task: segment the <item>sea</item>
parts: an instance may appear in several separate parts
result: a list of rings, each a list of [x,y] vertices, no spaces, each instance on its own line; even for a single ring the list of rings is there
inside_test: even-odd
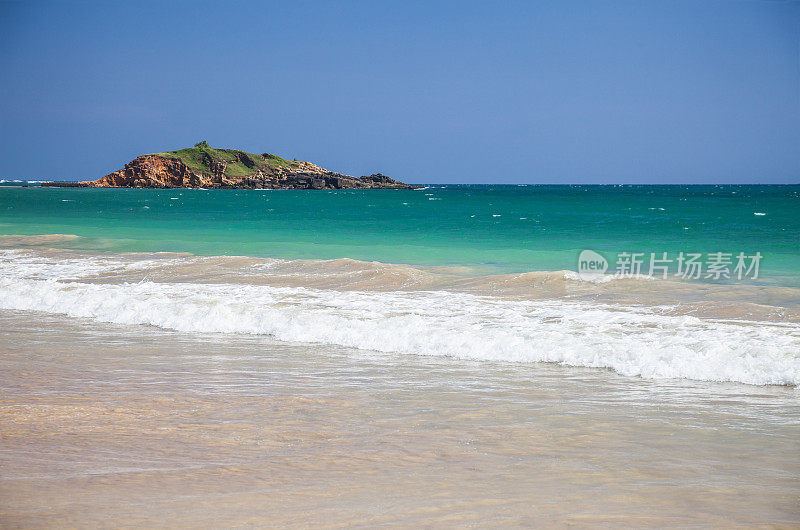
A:
[[[52,188],[7,181],[0,185],[0,438],[0,522],[25,526],[189,525],[212,526],[539,525],[587,524],[625,526],[800,524],[800,186],[741,185],[673,186],[428,185],[414,190],[253,190]]]

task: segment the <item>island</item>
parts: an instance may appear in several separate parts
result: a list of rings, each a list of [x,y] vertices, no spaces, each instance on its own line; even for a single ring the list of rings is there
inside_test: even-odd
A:
[[[190,148],[138,156],[119,170],[93,181],[71,182],[44,182],[41,186],[60,187],[168,188],[245,189],[413,189],[420,187],[403,183],[379,173],[358,177],[333,172],[306,161],[288,160],[270,153],[255,154],[233,149],[212,148],[205,140]]]

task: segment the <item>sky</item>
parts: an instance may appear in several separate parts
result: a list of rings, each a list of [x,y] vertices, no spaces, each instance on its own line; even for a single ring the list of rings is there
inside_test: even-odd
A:
[[[279,154],[357,176],[378,172],[412,183],[800,183],[800,1],[481,2],[350,1],[225,2],[49,2],[0,0],[0,178],[78,180],[99,178],[141,154],[183,148],[205,139],[213,146]]]

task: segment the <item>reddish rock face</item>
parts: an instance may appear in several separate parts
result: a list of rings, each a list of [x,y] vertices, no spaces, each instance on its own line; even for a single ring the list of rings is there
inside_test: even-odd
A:
[[[275,166],[266,171],[260,170],[252,174],[236,177],[225,175],[226,163],[212,163],[209,172],[198,171],[188,167],[181,160],[163,157],[158,155],[142,155],[125,165],[124,169],[109,174],[97,180],[78,183],[89,187],[162,188],[198,187],[203,188],[232,188],[253,189],[257,188],[280,189],[349,189],[358,188],[411,189],[415,187],[400,182],[380,174],[357,178],[332,172],[308,162],[298,162],[294,167]]]
[[[98,180],[84,182],[91,187],[127,187],[162,188],[199,186],[201,180],[200,175],[193,172],[180,160],[164,158],[159,156],[143,155],[128,163],[124,169],[111,173]]]

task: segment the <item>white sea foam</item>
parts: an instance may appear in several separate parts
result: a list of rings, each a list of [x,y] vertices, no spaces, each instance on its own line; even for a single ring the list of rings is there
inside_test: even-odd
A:
[[[392,353],[443,356],[461,359],[521,362],[553,362],[571,366],[611,368],[621,374],[649,378],[682,378],[762,384],[800,385],[800,327],[794,324],[740,323],[704,320],[691,316],[664,315],[649,309],[624,308],[564,300],[531,301],[509,300],[451,292],[390,292],[342,291],[258,285],[142,282],[117,284],[62,281],[122,267],[144,269],[162,265],[162,259],[123,264],[106,258],[47,259],[8,254],[0,281],[0,308],[54,313],[126,325],[149,325],[186,332],[214,332],[269,335],[284,341],[330,344]]]
[[[94,277],[100,274],[125,271],[135,271],[180,264],[203,259],[193,257],[123,260],[116,257],[112,254],[91,256],[61,257],[56,258],[42,255],[22,250],[0,250],[0,267],[2,267],[2,277],[11,280],[53,280],[76,279]]]
[[[575,271],[564,271],[564,278],[571,281],[593,283],[607,283],[621,277],[611,274],[586,275],[583,277]]]

